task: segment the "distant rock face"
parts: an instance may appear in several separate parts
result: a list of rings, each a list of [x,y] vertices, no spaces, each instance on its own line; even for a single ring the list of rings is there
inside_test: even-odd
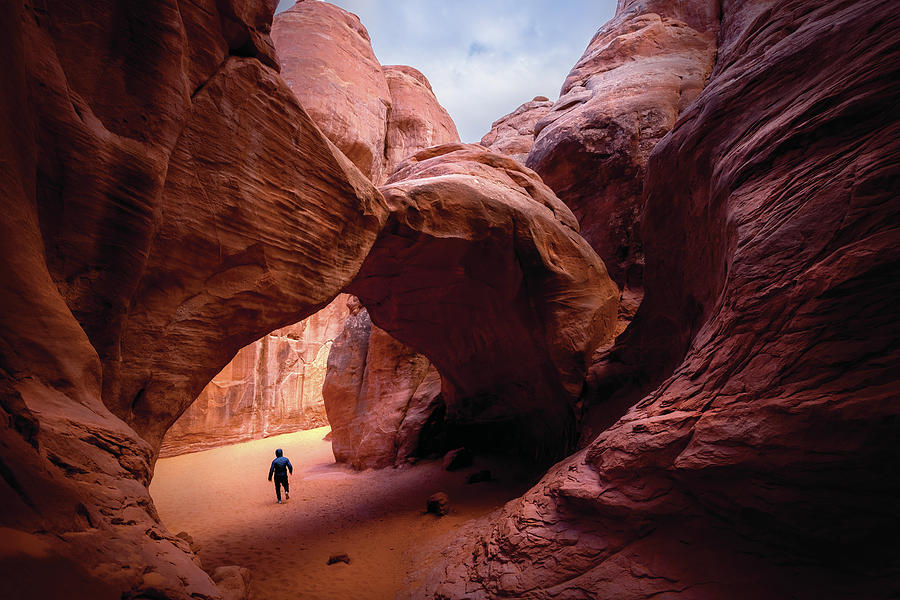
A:
[[[427,358],[401,343],[376,326],[372,325],[367,310],[351,297],[351,312],[340,335],[334,342],[322,391],[329,422],[332,427],[332,448],[336,461],[347,463],[358,469],[379,468],[400,464],[413,456],[418,448],[423,425],[440,404],[440,377]]]
[[[380,66],[373,52],[368,32],[355,15],[326,2],[301,0],[291,8],[275,16],[272,31],[283,75],[303,105],[325,134],[376,184],[383,182],[399,162],[418,151],[430,146],[459,141],[458,131],[448,113],[438,102],[426,77],[416,69],[406,66]]]
[[[422,73],[412,67],[395,65],[382,67],[391,94],[391,109],[388,120],[386,147],[387,166],[385,173],[385,179],[400,162],[422,149],[432,146],[460,141],[456,126],[447,111],[439,104],[427,79]]]
[[[650,153],[662,137],[673,127],[679,115],[702,90],[714,62],[718,1],[620,1],[616,17],[599,30],[563,84],[560,96],[549,112],[534,125],[535,140],[526,161],[575,213],[584,236],[604,261],[615,283],[629,292],[627,299],[632,304],[639,302],[644,260],[638,228],[642,199],[642,186]]]
[[[550,110],[555,104],[547,98],[539,95],[532,100],[523,104],[511,113],[504,116],[493,123],[490,131],[482,138],[480,143],[492,151],[508,155],[524,165],[534,142],[534,127]]]
[[[900,407],[897,402],[900,333],[894,301],[900,292],[900,208],[896,161],[900,148],[900,125],[890,108],[900,105],[900,84],[893,74],[900,59],[900,29],[892,2],[746,2],[724,3],[717,63],[706,88],[653,152],[649,162],[643,228],[647,254],[646,297],[632,325],[635,355],[667,364],[670,377],[582,451],[556,465],[535,488],[494,517],[454,533],[448,548],[436,548],[431,567],[413,577],[423,583],[402,596],[481,599],[518,597],[643,599],[648,597],[723,598],[890,598],[896,594],[900,573],[898,552],[883,545],[898,534]]]
[[[276,15],[272,27],[272,36],[281,66],[281,73],[303,106],[329,139],[365,174],[375,182],[380,181],[386,166],[384,146],[391,103],[391,95],[381,66],[373,52],[368,32],[355,15],[331,4],[314,0],[300,0],[291,8]]]
[[[53,1],[39,5],[11,1],[0,6],[4,68],[0,70],[0,108],[7,117],[0,122],[0,251],[0,463],[0,527],[3,540],[5,598],[49,597],[219,599],[222,595],[183,541],[161,525],[146,487],[163,433],[240,347],[277,328],[302,320],[330,302],[357,271],[387,216],[383,201],[370,182],[322,135],[277,73],[268,31],[275,3],[98,1],[79,3]],[[9,592],[8,565],[12,564],[21,595]]]
[[[566,447],[574,430],[574,402],[581,391],[588,357],[600,342],[613,334],[618,291],[607,276],[602,262],[578,234],[574,216],[534,174],[512,159],[474,145],[450,144],[421,151],[399,166],[382,190],[393,214],[355,280],[348,288],[368,307],[372,321],[399,340],[429,357],[441,374],[448,420],[464,426],[492,425],[507,432],[509,444],[529,453],[555,455]]]
[[[348,314],[347,295],[339,295],[330,305],[301,322],[275,331],[238,351],[234,359],[206,386],[197,399],[179,418],[167,432],[161,449],[161,456],[170,456],[211,447],[327,425],[322,389],[329,354],[333,341],[341,331]]]

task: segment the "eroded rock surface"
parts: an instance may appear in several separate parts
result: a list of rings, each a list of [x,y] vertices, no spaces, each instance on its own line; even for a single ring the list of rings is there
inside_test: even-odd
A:
[[[448,420],[463,427],[494,426],[496,435],[489,441],[536,455],[552,456],[566,449],[574,432],[574,402],[582,389],[587,359],[600,342],[612,335],[618,291],[607,276],[602,262],[578,234],[574,216],[533,173],[512,159],[474,145],[450,144],[422,151],[401,164],[381,190],[391,208],[392,215],[355,281],[348,287],[368,309],[372,321],[395,338],[429,357],[441,375]]]
[[[482,145],[495,152],[505,154],[524,164],[534,142],[534,127],[550,110],[554,106],[554,102],[543,96],[538,96],[531,100],[521,105],[512,112],[495,121],[492,125],[491,130],[479,141]]]
[[[413,457],[419,446],[419,437],[425,423],[442,402],[440,396],[440,376],[427,358],[401,343],[373,324],[365,308],[351,297],[351,312],[340,335],[334,342],[322,391],[329,422],[332,428],[332,448],[336,461],[347,463],[358,469],[379,468],[399,464]]]
[[[360,172],[325,139],[277,73],[268,34],[274,3],[234,4],[227,2],[117,2],[111,0],[76,4],[52,1],[39,7],[11,1],[0,8],[4,27],[0,138],[0,250],[0,364],[0,439],[4,582],[29,582],[21,597],[166,598],[220,598],[220,593],[183,541],[159,524],[147,487],[162,434],[238,349],[269,331],[303,319],[328,303],[357,271],[386,215],[380,195]]]
[[[398,164],[410,156],[427,147],[460,141],[456,126],[449,114],[438,102],[427,78],[419,71],[411,67],[399,65],[383,66],[384,72],[391,96],[391,110],[389,115],[385,146],[387,166],[385,173],[385,178],[390,175]]]
[[[558,465],[535,488],[493,517],[453,534],[457,541],[418,576],[408,598],[644,598],[661,596],[714,599],[894,597],[900,581],[897,550],[883,543],[897,536],[898,450],[897,362],[900,357],[900,330],[892,305],[900,289],[900,210],[896,164],[900,125],[888,109],[900,103],[897,71],[900,30],[890,2],[747,2],[725,4],[716,67],[705,90],[653,153],[648,168],[644,227],[647,257],[646,298],[634,320],[635,344],[670,365],[671,377],[586,448]]]
[[[277,330],[238,351],[234,359],[220,371],[166,433],[160,456],[170,456],[217,446],[328,425],[322,394],[328,359],[333,341],[340,333],[349,314],[346,295],[340,295],[326,307],[298,323]]]
[[[276,15],[272,27],[272,38],[276,46],[283,76],[309,114],[327,136],[365,174],[375,182],[380,181],[386,166],[384,145],[391,103],[391,95],[383,70],[372,49],[369,34],[357,16],[334,5],[316,0],[300,0],[289,9]]]
[[[581,227],[582,234],[605,262],[612,278],[626,293],[623,304],[629,319],[640,300],[644,258],[638,227],[640,217],[643,181],[649,155],[661,138],[673,127],[678,117],[703,88],[713,65],[719,1],[713,0],[678,2],[670,0],[621,0],[615,18],[600,29],[566,79],[558,99],[548,113],[534,125],[535,140],[525,164],[539,173],[546,184],[572,209]]]
[[[448,113],[438,102],[426,77],[413,67],[396,65],[382,67],[373,53],[369,35],[357,16],[336,6],[315,0],[300,0],[291,8],[276,15],[272,29],[272,37],[276,45],[283,75],[300,101],[325,134],[376,184],[383,182],[398,163],[419,150],[435,145],[459,141],[458,131]]]

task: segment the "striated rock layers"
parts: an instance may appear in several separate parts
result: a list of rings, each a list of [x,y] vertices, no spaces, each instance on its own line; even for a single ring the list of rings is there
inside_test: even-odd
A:
[[[275,2],[255,3],[154,1],[141,3],[100,0],[91,3],[47,2],[38,7],[15,1],[2,4],[4,70],[0,71],[0,198],[4,199],[0,219],[0,456],[0,532],[4,545],[0,568],[5,597],[176,598],[219,598],[221,594],[182,541],[159,524],[147,487],[162,434],[238,349],[274,329],[297,322],[328,304],[356,273],[387,216],[382,198],[368,180],[323,136],[277,73],[268,31]]]
[[[574,217],[533,172],[512,159],[474,145],[450,144],[424,150],[402,163],[381,190],[392,214],[358,275],[346,290],[358,296],[376,325],[428,357],[443,377],[442,395],[447,407],[447,420],[459,427],[459,434],[472,427],[472,440],[483,439],[534,455],[555,456],[568,447],[574,433],[574,403],[582,389],[587,359],[595,347],[613,333],[618,291],[607,275],[602,262],[579,235]],[[484,434],[491,427],[495,435]]]
[[[667,358],[671,376],[589,446],[553,468],[535,488],[491,518],[453,535],[456,540],[419,575],[408,598],[693,598],[893,598],[900,589],[900,558],[892,541],[898,533],[900,405],[896,402],[900,336],[894,300],[900,292],[900,209],[897,171],[900,125],[892,108],[900,104],[900,27],[892,2],[744,2],[723,4],[716,66],[706,88],[651,155],[645,192],[646,297],[632,326],[636,333],[631,342]]]
[[[170,456],[216,446],[322,426],[328,424],[321,392],[332,342],[340,333],[349,314],[346,295],[340,295],[326,307],[298,323],[277,330],[238,351],[233,360],[220,371],[166,433],[160,456]]]
[[[640,219],[643,180],[649,155],[661,138],[673,127],[679,115],[701,91],[712,68],[716,50],[715,37],[719,9],[717,0],[678,2],[671,0],[620,0],[615,18],[598,30],[581,59],[570,72],[552,109],[534,125],[535,141],[526,161],[575,213],[584,236],[603,259],[613,280],[625,291],[623,307],[629,318],[640,299],[644,257],[637,225]]]
[[[459,142],[457,130],[448,113],[439,105],[425,76],[415,69],[404,66],[381,66],[373,52],[368,32],[355,15],[333,5],[315,0],[300,0],[291,8],[278,14],[273,21],[272,33],[284,77],[300,101],[325,134],[376,184],[383,182],[399,162],[419,149],[444,143]]]
[[[555,104],[547,98],[542,96],[538,96],[521,105],[511,113],[507,114],[493,123],[490,131],[481,139],[480,144],[495,152],[505,154],[524,164],[534,142],[534,127],[550,110]]]
[[[367,310],[351,297],[350,306],[351,313],[330,354],[322,394],[332,430],[332,448],[336,461],[347,463],[358,469],[375,468],[397,465],[413,457],[420,448],[420,437],[429,419],[443,407],[440,376],[427,358],[401,343],[371,323]]]

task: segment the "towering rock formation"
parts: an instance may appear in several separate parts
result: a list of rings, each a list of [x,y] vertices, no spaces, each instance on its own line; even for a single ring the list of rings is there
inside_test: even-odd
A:
[[[455,125],[444,108],[440,106],[425,76],[415,69],[405,66],[381,66],[372,49],[369,34],[357,16],[329,3],[316,0],[299,0],[294,6],[275,17],[272,32],[283,75],[300,101],[325,134],[376,184],[383,182],[399,162],[419,150],[430,146],[460,141]]]
[[[406,596],[480,599],[522,597],[643,599],[665,595],[692,598],[891,598],[898,593],[900,558],[890,541],[897,535],[899,406],[896,401],[900,330],[892,300],[900,293],[900,209],[897,171],[900,125],[892,108],[900,104],[900,27],[892,2],[729,2],[723,6],[716,67],[706,88],[653,152],[647,170],[643,231],[647,254],[646,297],[633,323],[630,341],[671,376],[589,446],[552,469],[536,487],[494,517],[461,532]]]
[[[327,424],[322,392],[328,358],[333,341],[340,333],[348,314],[347,295],[340,295],[326,307],[298,323],[277,330],[238,351],[234,359],[205,387],[196,400],[167,431],[161,450],[161,456],[169,456],[216,446],[322,426]]]
[[[659,140],[673,127],[679,115],[701,91],[712,68],[716,50],[715,38],[719,12],[719,1],[620,0],[615,18],[598,30],[581,59],[570,72],[552,109],[534,126],[535,142],[526,161],[575,213],[584,236],[603,259],[614,281],[624,290],[623,317],[630,318],[640,301],[644,259],[638,228],[642,202],[642,188],[648,157]]]
[[[0,500],[5,594],[19,597],[220,598],[218,591],[183,542],[161,526],[146,487],[163,433],[239,348],[276,328],[295,323],[326,305],[354,276],[387,215],[382,198],[367,179],[320,133],[277,72],[268,32],[275,3],[97,1],[76,4],[51,0],[38,6],[17,1],[2,4],[4,70],[0,71],[0,156],[0,246],[4,259],[0,264]]]
[[[391,97],[391,110],[389,114],[385,144],[387,167],[385,171],[385,178],[389,176],[397,165],[420,150],[433,146],[449,143],[458,143],[460,139],[456,127],[449,114],[437,101],[430,84],[424,75],[412,67],[397,65],[383,67]]]
[[[493,441],[538,456],[557,456],[570,445],[574,431],[574,402],[581,392],[587,361],[595,347],[613,334],[618,292],[596,255],[579,235],[573,215],[533,173],[518,162],[475,145],[450,144],[424,150],[401,164],[381,190],[393,213],[356,279],[347,289],[367,305],[372,321],[398,339],[428,356],[441,374],[448,421],[463,429],[471,428],[473,439],[486,438],[484,428],[494,427]]]
[[[494,122],[490,131],[480,140],[482,145],[495,152],[506,154],[524,164],[534,142],[534,127],[550,110],[554,106],[554,102],[543,96],[538,96],[521,105],[511,113],[504,116]]]

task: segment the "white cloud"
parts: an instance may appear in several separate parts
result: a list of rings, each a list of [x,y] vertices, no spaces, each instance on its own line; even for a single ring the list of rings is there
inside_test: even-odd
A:
[[[370,34],[376,55],[383,64],[406,64],[417,68],[428,77],[439,100],[452,116],[464,141],[477,142],[489,129],[492,122],[538,94],[555,99],[568,72],[581,55],[596,30],[614,15],[616,0],[387,0],[333,0],[334,4],[358,15]],[[281,0],[279,11],[292,5],[291,0]]]

